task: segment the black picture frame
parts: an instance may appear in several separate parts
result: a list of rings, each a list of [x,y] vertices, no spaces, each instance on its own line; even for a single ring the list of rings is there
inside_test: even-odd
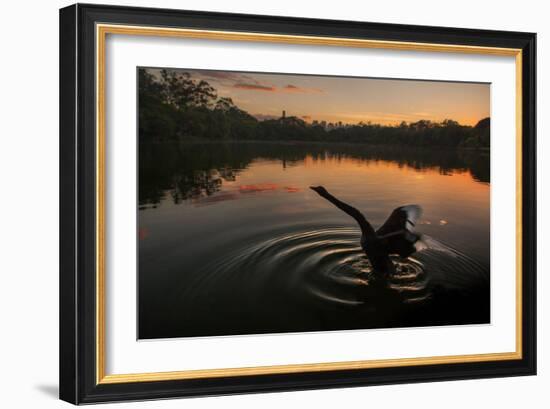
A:
[[[527,375],[536,375],[536,159],[535,155],[536,111],[536,33],[494,31],[266,16],[78,4],[60,9],[60,341],[60,399],[76,404],[114,401],[297,390]],[[522,344],[521,359],[329,371],[138,382],[127,382],[104,384],[97,382],[98,358],[96,348],[97,327],[96,266],[96,80],[96,23],[201,29],[325,37],[508,48],[520,49],[522,53],[522,281]]]

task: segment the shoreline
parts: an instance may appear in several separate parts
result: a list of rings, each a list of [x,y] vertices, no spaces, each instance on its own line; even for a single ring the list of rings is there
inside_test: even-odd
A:
[[[418,150],[430,150],[453,151],[465,151],[483,153],[490,153],[490,147],[459,147],[431,146],[406,145],[390,144],[374,144],[362,142],[348,142],[326,141],[291,140],[252,140],[248,139],[242,140],[238,139],[226,140],[215,140],[196,138],[183,141],[156,141],[138,142],[139,145],[150,145],[173,144],[183,145],[186,144],[210,144],[214,145],[227,144],[260,144],[294,145],[335,145],[351,147],[355,147],[359,146],[377,148],[402,148]]]

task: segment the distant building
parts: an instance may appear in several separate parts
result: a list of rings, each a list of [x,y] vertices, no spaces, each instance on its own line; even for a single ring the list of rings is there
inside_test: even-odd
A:
[[[282,119],[285,119],[286,117],[286,112],[284,109],[282,112]]]

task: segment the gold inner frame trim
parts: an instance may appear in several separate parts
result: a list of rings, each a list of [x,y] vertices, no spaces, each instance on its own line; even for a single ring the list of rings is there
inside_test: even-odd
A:
[[[427,43],[404,42],[315,36],[302,36],[245,32],[120,25],[112,24],[96,24],[96,31],[96,221],[96,384],[105,384],[176,380],[292,373],[396,367],[460,363],[517,360],[522,358],[522,53],[521,49]],[[514,56],[516,68],[516,137],[516,348],[513,352],[406,358],[285,365],[142,373],[120,374],[105,374],[105,206],[105,42],[108,34],[235,41],[260,42],[290,44],[347,47],[394,50],[477,54],[505,56]]]

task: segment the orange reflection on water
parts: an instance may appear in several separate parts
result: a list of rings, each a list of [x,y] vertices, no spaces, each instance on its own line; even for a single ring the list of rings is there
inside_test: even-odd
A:
[[[286,192],[291,193],[295,193],[301,191],[302,189],[298,187],[292,186],[285,186],[284,188]]]
[[[252,194],[259,193],[280,191],[288,193],[296,193],[302,191],[302,188],[295,186],[285,186],[281,187],[279,184],[267,182],[265,183],[239,185],[235,188],[230,182],[225,191],[218,192],[212,195],[194,198],[192,201],[195,206],[203,206],[236,199],[240,198],[240,194]]]
[[[317,156],[307,155],[303,160],[297,161],[291,165],[277,161],[257,160],[239,175],[239,191],[244,192],[254,192],[282,190],[291,193],[307,194],[311,185],[322,185],[336,194],[366,202],[370,199],[384,200],[396,205],[407,203],[417,203],[425,205],[448,206],[452,202],[459,203],[465,194],[469,197],[464,201],[481,208],[486,207],[488,213],[489,203],[490,184],[476,180],[469,169],[455,169],[436,166],[424,167],[422,163],[409,164],[377,159],[358,159],[343,155],[339,156],[334,155]],[[447,220],[443,218],[431,221],[443,226]]]
[[[237,208],[230,201],[249,199],[254,201],[254,207],[289,215],[302,212],[304,208],[319,211],[326,208],[326,204],[311,193],[308,187],[314,185],[323,185],[337,197],[367,212],[384,217],[395,207],[407,204],[417,204],[424,208],[424,218],[419,222],[427,228],[447,229],[458,224],[488,223],[490,215],[490,183],[477,180],[470,169],[459,167],[452,160],[444,166],[427,166],[423,160],[399,161],[357,158],[344,155],[307,155],[302,159],[294,161],[255,159],[246,168],[239,170],[234,180],[224,180],[220,190],[193,198],[191,202],[197,207],[227,203],[228,209]],[[479,177],[488,179],[488,175],[478,169]]]
[[[239,191],[242,193],[252,193],[277,190],[279,187],[277,184],[273,183],[257,183],[259,184],[241,185],[239,187]]]

